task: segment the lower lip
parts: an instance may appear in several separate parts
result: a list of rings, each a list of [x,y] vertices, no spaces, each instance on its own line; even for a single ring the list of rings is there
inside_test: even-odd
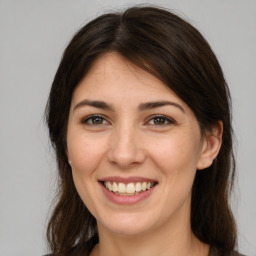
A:
[[[138,203],[144,200],[150,196],[155,189],[156,185],[149,189],[145,191],[143,191],[135,195],[129,196],[122,196],[114,193],[110,191],[100,182],[99,183],[101,186],[105,195],[110,201],[120,205],[130,205]]]

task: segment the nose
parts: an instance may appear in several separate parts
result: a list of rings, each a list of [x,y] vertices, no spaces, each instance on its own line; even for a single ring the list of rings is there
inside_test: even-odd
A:
[[[111,163],[116,165],[120,168],[127,169],[137,165],[141,164],[145,161],[146,157],[145,151],[143,149],[143,144],[141,139],[139,135],[139,131],[136,132],[136,129],[131,127],[124,127],[118,129],[113,133],[111,137],[110,146],[108,152],[108,159]]]

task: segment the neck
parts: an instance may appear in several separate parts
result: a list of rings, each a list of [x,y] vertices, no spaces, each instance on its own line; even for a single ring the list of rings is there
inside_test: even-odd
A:
[[[99,244],[94,249],[91,255],[94,256],[102,256],[106,255],[119,256],[119,255],[126,256],[140,255],[141,256],[156,256],[154,255],[163,256],[188,256],[186,255],[195,256],[207,256],[209,253],[209,246],[199,241],[193,234],[190,225],[189,217],[185,222],[184,219],[175,219],[175,221],[171,221],[159,228],[150,230],[141,234],[131,235],[126,235],[113,233],[98,223],[99,239]]]

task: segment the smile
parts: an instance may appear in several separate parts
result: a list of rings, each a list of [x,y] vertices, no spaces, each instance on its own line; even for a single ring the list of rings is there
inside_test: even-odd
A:
[[[117,177],[111,176],[113,177],[107,177],[100,180],[99,181],[103,193],[107,199],[116,204],[123,205],[129,205],[136,204],[149,198],[151,194],[155,192],[158,182],[154,180],[142,177]]]
[[[125,196],[130,196],[135,195],[144,191],[148,190],[154,186],[156,184],[153,182],[145,182],[147,181],[141,182],[134,182],[126,184],[121,182],[105,181],[103,182],[104,186],[110,191],[118,195]]]

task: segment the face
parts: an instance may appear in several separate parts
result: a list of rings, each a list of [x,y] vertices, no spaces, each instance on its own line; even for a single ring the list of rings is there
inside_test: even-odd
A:
[[[90,70],[78,85],[73,93],[68,124],[67,141],[67,154],[71,162],[73,178],[77,190],[84,203],[95,218],[99,226],[111,232],[127,235],[139,234],[156,230],[163,227],[189,221],[189,214],[192,186],[196,171],[201,162],[205,141],[201,136],[198,123],[191,109],[164,84],[152,75],[136,67],[118,55],[110,52],[97,60]]]

